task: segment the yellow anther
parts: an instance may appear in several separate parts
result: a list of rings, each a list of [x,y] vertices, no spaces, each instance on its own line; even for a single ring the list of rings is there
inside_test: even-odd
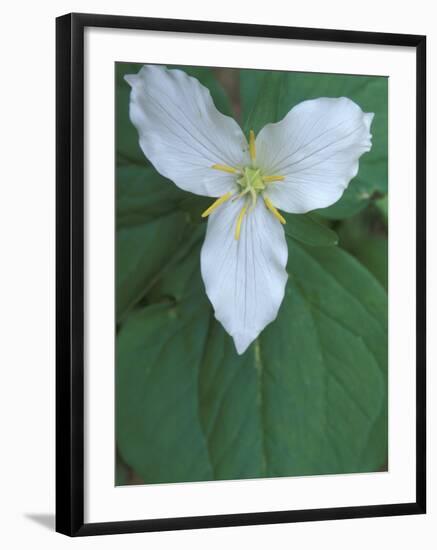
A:
[[[285,178],[285,176],[277,175],[272,175],[270,176],[263,176],[262,178],[263,182],[268,183],[274,182],[277,181],[283,181]]]
[[[253,130],[250,130],[249,135],[249,151],[252,162],[255,161],[256,157],[256,151],[255,138],[255,134]]]
[[[219,198],[208,208],[204,211],[201,215],[203,218],[208,216],[219,206],[225,202],[231,197],[233,193],[229,192]]]
[[[233,174],[235,174],[239,173],[239,170],[229,166],[220,164],[213,164],[211,167],[211,168],[225,172]]]
[[[269,211],[279,220],[281,224],[286,224],[286,221],[276,208],[275,208],[267,196],[263,196],[265,204]]]
[[[237,221],[235,232],[235,240],[239,240],[242,222],[247,210],[248,206],[247,203],[241,210],[238,216]]]

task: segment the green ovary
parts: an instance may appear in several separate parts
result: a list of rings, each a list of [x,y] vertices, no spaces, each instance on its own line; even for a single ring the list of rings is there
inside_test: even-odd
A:
[[[252,204],[251,206],[251,210],[255,207],[257,200],[258,195],[264,191],[266,187],[266,184],[264,180],[260,169],[248,166],[242,169],[242,175],[237,180],[238,186],[240,187],[241,191],[238,196],[242,197],[250,193],[251,200]]]
[[[263,176],[261,170],[257,168],[249,167],[245,167],[243,170],[243,175],[239,178],[237,180],[238,185],[240,186],[243,193],[246,193],[254,191],[258,194],[266,189],[266,184],[263,180]]]

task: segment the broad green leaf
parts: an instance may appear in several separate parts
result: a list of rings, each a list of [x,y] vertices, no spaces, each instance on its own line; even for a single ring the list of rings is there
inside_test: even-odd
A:
[[[356,257],[379,281],[387,291],[388,285],[388,242],[385,221],[378,208],[373,208],[363,213],[344,221],[339,228],[339,237],[341,246]]]
[[[243,122],[244,129],[251,125],[251,120],[256,120],[256,127],[258,132],[264,124],[282,119],[290,109],[302,101],[322,97],[347,97],[353,100],[366,112],[374,112],[375,116],[372,125],[373,144],[370,152],[363,155],[360,160],[360,168],[357,177],[352,180],[342,198],[333,206],[317,211],[322,215],[332,219],[341,219],[352,216],[367,206],[373,196],[387,193],[387,139],[388,134],[387,107],[388,95],[387,78],[350,75],[339,75],[315,73],[278,72],[242,70],[240,75]],[[272,99],[276,97],[276,103],[272,105]]]
[[[317,210],[317,213],[328,219],[339,220],[349,218],[360,212],[369,205],[370,201],[387,192],[387,179],[381,178],[375,175],[375,171],[385,172],[387,168],[387,161],[383,160],[368,162],[366,156],[371,154],[371,152],[361,157],[358,175],[352,180],[339,201],[328,208]]]
[[[161,175],[151,167],[131,164],[117,167],[116,194],[117,224],[118,229],[134,225],[140,225],[169,214],[175,210],[182,201],[186,200],[187,194],[182,191],[172,182]]]
[[[277,121],[282,118],[281,94],[284,83],[284,73],[280,72],[268,72],[262,76],[262,78],[258,80],[257,93],[254,103],[251,109],[247,114],[243,128],[247,136],[251,128],[256,134],[268,123]]]
[[[387,226],[388,222],[388,197],[386,196],[377,200],[375,204],[381,214],[384,221]]]
[[[241,117],[247,128],[247,122],[252,111],[259,96],[259,90],[266,75],[270,74],[270,71],[260,70],[243,70],[240,71],[240,86],[241,108]]]
[[[128,227],[121,229],[117,232],[116,248],[117,252],[116,265],[116,298],[117,320],[122,319],[126,312],[141,299],[156,279],[171,262],[183,238],[187,227],[185,214],[177,212],[159,218],[143,225]]]
[[[178,309],[163,305],[150,306],[129,318],[122,330],[123,334],[118,340],[117,349],[118,363],[116,384],[118,405],[117,410],[117,435],[119,448],[124,459],[147,483],[163,481],[168,482],[204,480],[211,479],[213,475],[208,458],[208,450],[198,420],[198,400],[196,395],[198,358],[202,355],[207,327],[204,323],[203,311],[188,302],[184,308]]]
[[[386,238],[376,237],[369,238],[358,247],[355,253],[355,255],[363,265],[367,267],[386,289],[388,289],[388,241]]]
[[[365,416],[375,419],[367,434],[366,441],[361,448],[360,462],[364,472],[372,462],[374,470],[385,466],[387,457],[387,294],[369,272],[352,257],[339,248],[305,248],[293,246],[289,241],[290,256],[289,271],[313,313],[320,337],[319,348],[332,379],[338,382],[344,381],[343,388],[335,382],[339,396],[334,399],[337,418],[333,430],[349,430],[354,423],[357,430],[361,410],[361,422]],[[347,420],[337,413],[345,403],[348,392],[351,400],[350,418]],[[352,443],[354,436],[343,431],[344,437]],[[346,375],[355,377],[354,381],[346,381]],[[343,454],[340,444],[338,439],[337,451]],[[338,402],[342,395],[343,403]]]
[[[352,217],[367,207],[372,196],[372,194],[369,190],[367,183],[357,176],[350,184],[343,194],[340,200],[328,208],[316,210],[315,212],[319,215],[327,219],[336,220],[340,220]]]
[[[335,232],[326,226],[318,222],[314,217],[309,214],[303,215],[297,215],[282,213],[287,222],[284,226],[285,233],[289,236],[305,244],[313,246],[333,246],[338,244],[338,237]]]
[[[181,201],[179,205],[180,209],[187,213],[191,222],[195,224],[205,223],[206,219],[201,217],[201,215],[215,200],[215,198],[207,197],[196,195],[189,193],[185,193],[185,198]]]
[[[116,202],[117,212],[117,229],[135,225],[140,225],[178,210],[185,212],[188,219],[196,225],[206,221],[201,216],[202,212],[210,206],[215,199],[192,194],[181,190],[174,183],[160,175],[153,167],[133,165],[117,166],[117,198]]]
[[[149,303],[168,301],[172,303],[180,302],[186,295],[193,280],[198,280],[200,264],[200,247],[204,240],[206,228],[206,223],[190,226],[190,235],[185,239],[181,248],[175,256],[173,261],[169,268],[163,271],[162,275],[153,286],[147,296]]]
[[[383,467],[387,459],[386,377],[387,347],[387,294],[369,272],[345,252],[335,247],[305,247],[289,239],[289,280],[284,301],[277,318],[242,357],[236,354],[232,340],[215,320],[205,295],[198,268],[198,248],[191,251],[186,258],[187,265],[180,286],[176,268],[167,280],[164,294],[174,294],[175,302],[151,305],[132,314],[121,327],[117,344],[117,438],[121,456],[146,483],[375,471]]]

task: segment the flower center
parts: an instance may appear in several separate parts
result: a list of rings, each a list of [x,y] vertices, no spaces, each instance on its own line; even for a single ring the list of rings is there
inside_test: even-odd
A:
[[[263,175],[261,169],[256,167],[256,156],[255,135],[252,129],[250,130],[249,139],[249,152],[251,160],[251,165],[243,168],[236,168],[225,165],[218,164],[214,164],[211,168],[236,175],[236,182],[240,193],[236,194],[231,191],[220,197],[207,209],[202,213],[202,217],[207,217],[218,207],[232,197],[234,200],[245,197],[244,204],[238,215],[235,230],[235,240],[239,239],[244,216],[255,208],[257,200],[259,194],[262,194],[266,208],[283,224],[287,223],[283,217],[273,205],[265,192],[269,184],[285,180],[284,176],[278,175]]]
[[[263,179],[260,168],[246,167],[243,169],[243,173],[241,177],[237,179],[237,183],[241,188],[243,193],[246,192],[251,192],[251,189],[257,193],[261,193],[267,186]]]

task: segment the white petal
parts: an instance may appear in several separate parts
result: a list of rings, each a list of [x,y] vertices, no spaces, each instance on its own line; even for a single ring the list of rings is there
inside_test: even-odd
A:
[[[254,210],[244,217],[239,240],[235,240],[235,228],[238,215],[244,203],[242,199],[228,202],[218,208],[209,218],[206,236],[201,253],[201,270],[207,294],[214,308],[216,318],[233,338],[238,353],[242,354],[268,323],[272,322],[276,317],[284,296],[285,287],[288,275],[285,269],[288,255],[288,251],[283,228],[278,220],[269,212],[260,197]]]
[[[327,207],[339,200],[351,179],[357,176],[360,156],[371,149],[371,140],[370,127],[374,113],[364,113],[358,105],[346,98],[321,98],[302,102],[292,109],[281,122],[265,125],[256,138],[257,161],[267,174],[284,175],[286,180],[274,184],[269,187],[268,195],[275,206],[290,213],[304,213],[314,209]]]
[[[208,89],[201,85],[198,80],[179,70],[169,70],[161,66],[152,66],[144,65],[137,75],[126,75],[125,78],[132,88],[130,100],[130,119],[138,130],[140,145],[145,155],[159,172],[173,181],[178,187],[197,194],[216,197],[229,191],[235,187],[235,176],[210,168],[214,163],[235,167],[246,163],[248,147],[247,141],[238,124],[231,118],[222,114],[216,109]]]

